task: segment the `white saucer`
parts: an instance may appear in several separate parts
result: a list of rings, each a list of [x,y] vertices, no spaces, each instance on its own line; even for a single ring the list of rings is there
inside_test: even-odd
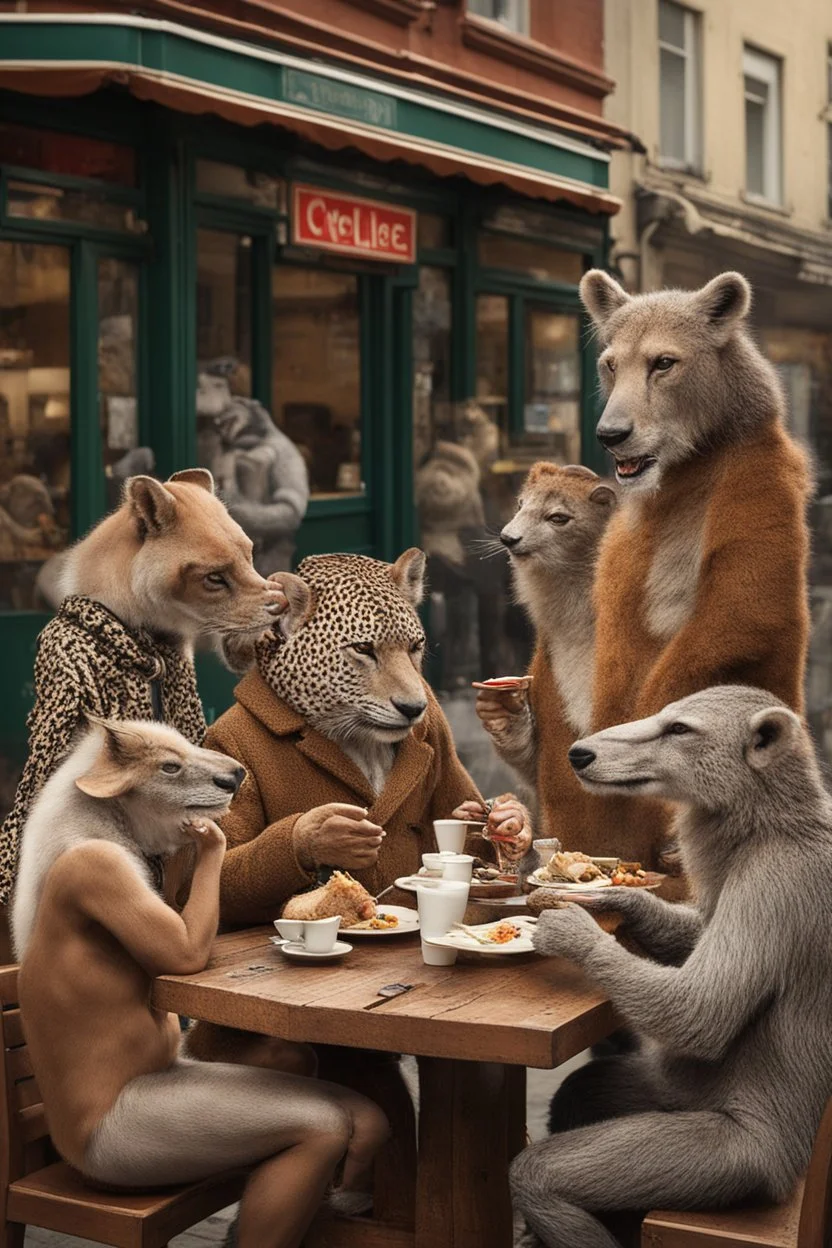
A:
[[[278,946],[283,954],[290,959],[305,960],[336,960],[353,950],[353,946],[344,941],[338,939],[332,949],[326,952],[317,952],[308,950],[302,945],[297,942],[284,942],[273,938],[271,942]]]

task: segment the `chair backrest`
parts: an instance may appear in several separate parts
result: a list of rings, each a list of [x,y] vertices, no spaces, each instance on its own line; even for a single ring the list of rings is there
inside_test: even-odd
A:
[[[44,1164],[44,1149],[33,1147],[48,1141],[48,1130],[44,1108],[24,1036],[18,999],[18,966],[0,967],[0,1039],[3,1061],[0,1070],[0,1192],[4,1197],[8,1184]]]
[[[832,1241],[832,1097],[827,1104],[815,1141],[806,1177],[800,1215],[797,1248],[823,1248]]]

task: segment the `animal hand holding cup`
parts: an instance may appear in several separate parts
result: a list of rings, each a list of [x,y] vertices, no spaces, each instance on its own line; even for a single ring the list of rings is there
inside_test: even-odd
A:
[[[590,914],[576,904],[564,903],[562,907],[546,910],[540,916],[534,930],[533,943],[536,951],[545,956],[561,956],[579,964],[583,962],[599,940],[607,938]]]
[[[307,871],[323,865],[342,867],[348,870],[359,870],[372,867],[377,860],[380,847],[386,834],[382,828],[368,820],[366,809],[347,804],[331,803],[315,808],[300,816],[295,824],[293,833],[295,850],[299,862]]]
[[[492,688],[478,690],[475,706],[476,712],[486,730],[490,735],[504,737],[526,732],[530,726],[531,716],[528,700],[528,692],[526,688],[512,689],[501,689]]]

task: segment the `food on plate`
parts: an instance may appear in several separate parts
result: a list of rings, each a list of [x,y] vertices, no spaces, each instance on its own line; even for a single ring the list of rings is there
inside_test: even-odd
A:
[[[341,929],[353,927],[377,917],[375,900],[359,882],[345,872],[335,871],[327,883],[311,891],[296,895],[286,902],[281,918],[311,920],[341,916]]]
[[[500,945],[509,943],[521,935],[521,929],[518,924],[509,920],[503,920],[489,927],[479,928],[471,927],[462,923],[455,923],[452,930],[459,931],[467,935],[478,943],[483,945],[494,944]]]
[[[635,887],[648,885],[654,882],[657,874],[643,870],[640,863],[631,863],[619,862],[612,872],[611,877],[612,884],[618,886],[628,886]]]
[[[560,852],[554,854],[548,863],[538,869],[535,873],[535,879],[545,882],[574,884],[579,883],[587,883],[605,878],[605,872],[588,856],[579,852]]]
[[[378,911],[374,916],[352,925],[352,931],[362,930],[385,931],[397,928],[399,924],[399,918],[395,915],[386,912]]]
[[[528,689],[532,682],[532,676],[503,676],[472,682],[472,688],[487,690],[521,690]]]

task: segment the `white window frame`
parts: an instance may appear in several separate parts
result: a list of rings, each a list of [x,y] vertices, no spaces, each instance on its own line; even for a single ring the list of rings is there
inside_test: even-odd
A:
[[[746,45],[743,50],[743,103],[749,97],[744,83],[747,76],[767,84],[768,94],[763,116],[763,195],[746,188],[746,196],[749,200],[779,206],[783,204],[782,95],[781,83],[782,63],[780,59],[770,54],[758,51]],[[746,134],[746,160],[748,138]]]
[[[683,11],[684,27],[684,49],[659,39],[659,49],[684,60],[685,65],[684,112],[684,156],[681,160],[659,151],[660,164],[666,168],[699,172],[702,165],[702,157],[700,145],[701,119],[700,16],[698,12],[672,0],[664,1]],[[659,74],[661,74],[661,55],[659,61]]]
[[[494,24],[505,30],[517,35],[525,37],[530,37],[530,23],[529,0],[503,0],[506,9],[505,16],[494,16],[493,10],[499,4],[499,0],[468,0],[467,8],[471,15]],[[480,4],[484,8],[490,8],[492,12],[488,13],[479,11]]]

